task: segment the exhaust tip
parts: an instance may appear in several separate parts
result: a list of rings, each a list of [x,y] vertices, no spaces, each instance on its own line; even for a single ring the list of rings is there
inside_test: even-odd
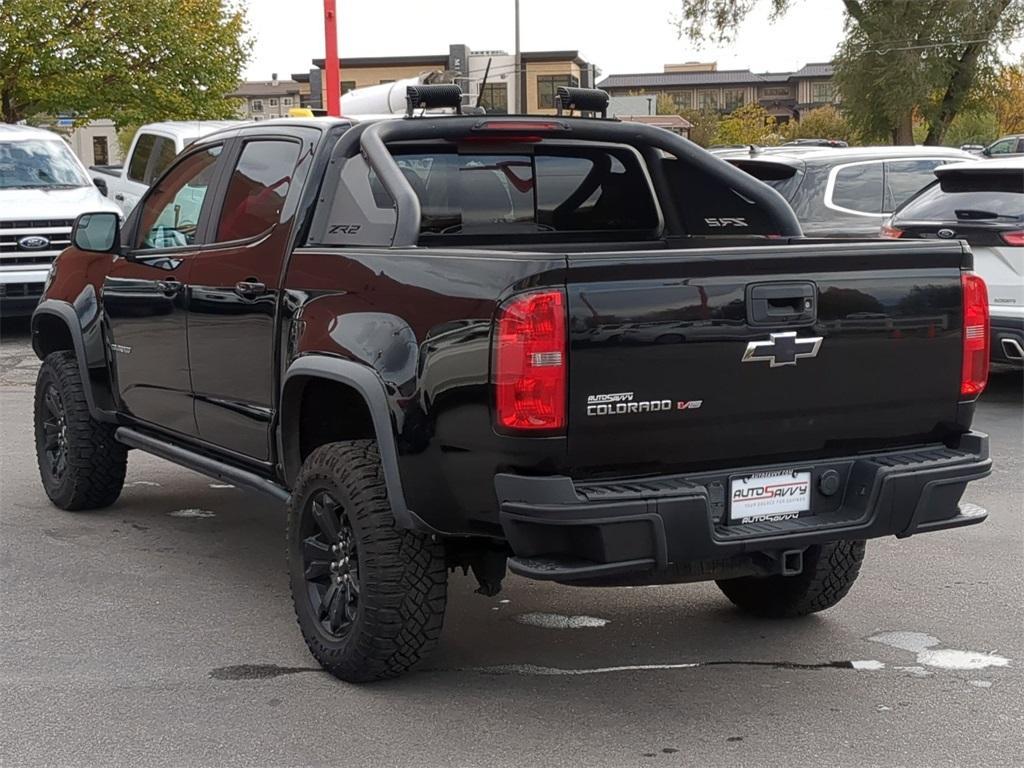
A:
[[[1005,338],[1001,340],[1002,349],[1005,356],[1010,359],[1019,360],[1024,360],[1024,349],[1016,339]]]

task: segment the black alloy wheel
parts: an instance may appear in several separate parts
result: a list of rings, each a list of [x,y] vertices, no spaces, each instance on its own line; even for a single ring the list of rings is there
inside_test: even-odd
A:
[[[65,475],[68,464],[68,430],[66,414],[62,398],[55,384],[51,382],[46,386],[43,396],[43,404],[44,410],[42,423],[43,433],[43,450],[47,465],[46,467],[53,480],[59,482]]]
[[[308,600],[321,628],[328,636],[337,639],[347,634],[356,618],[359,604],[359,561],[354,532],[341,505],[324,489],[309,497],[304,516],[302,554]]]

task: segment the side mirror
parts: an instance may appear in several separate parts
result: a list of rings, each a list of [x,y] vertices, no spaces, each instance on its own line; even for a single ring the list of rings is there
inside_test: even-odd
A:
[[[100,178],[93,178],[93,183],[103,196],[108,197],[109,193],[107,184],[105,180]]]
[[[979,153],[987,157],[991,157],[992,155],[991,149],[990,147],[986,147]]]
[[[72,233],[72,242],[75,247],[84,251],[102,253],[116,253],[120,247],[120,217],[115,213],[111,212],[83,213],[75,221]]]

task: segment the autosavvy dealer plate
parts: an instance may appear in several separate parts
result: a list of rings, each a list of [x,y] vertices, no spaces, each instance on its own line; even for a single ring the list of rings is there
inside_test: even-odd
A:
[[[787,470],[732,477],[730,491],[729,521],[736,524],[794,519],[810,510],[810,497],[811,475],[809,471]]]

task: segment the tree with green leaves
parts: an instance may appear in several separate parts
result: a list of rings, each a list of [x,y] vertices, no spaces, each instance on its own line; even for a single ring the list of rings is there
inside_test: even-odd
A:
[[[1,0],[0,5],[0,113],[6,123],[40,116],[70,114],[79,122],[108,117],[120,125],[137,124],[163,119],[215,119],[235,116],[237,106],[224,95],[236,89],[250,50],[243,10],[227,0]]]
[[[840,4],[846,15],[846,34],[835,59],[837,85],[842,97],[843,109],[854,128],[867,139],[889,138],[896,143],[912,143],[915,113],[929,125],[924,143],[939,145],[959,112],[976,104],[982,84],[994,75],[1002,50],[1024,30],[1024,0],[832,0]],[[709,38],[719,42],[730,41],[759,0],[682,0],[682,11],[676,22],[680,33],[697,40]],[[798,6],[797,0],[770,0],[774,19]],[[815,0],[814,12],[821,13],[822,0]]]
[[[760,104],[752,103],[741,106],[723,118],[718,127],[715,143],[724,145],[743,144],[751,144],[761,146],[773,146],[779,144],[782,138],[777,131],[775,119]]]
[[[799,121],[792,120],[781,127],[781,132],[787,140],[802,138],[821,138],[846,141],[851,144],[855,143],[857,139],[856,133],[841,111],[833,106],[828,105],[806,111],[801,116]]]

